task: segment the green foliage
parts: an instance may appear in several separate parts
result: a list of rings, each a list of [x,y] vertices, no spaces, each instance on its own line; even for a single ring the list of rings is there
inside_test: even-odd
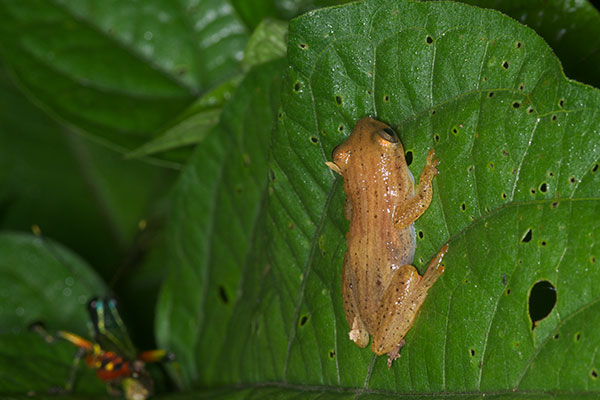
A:
[[[500,13],[458,3],[368,0],[314,11],[289,19],[320,4],[313,1],[260,2],[182,1],[53,1],[0,1],[1,94],[0,131],[0,228],[0,285],[0,372],[0,393],[18,396],[65,384],[74,348],[66,342],[49,345],[23,329],[40,318],[52,329],[67,329],[85,335],[86,317],[83,305],[92,295],[118,294],[135,341],[152,347],[152,323],[158,345],[174,352],[179,362],[167,370],[188,396],[212,398],[316,397],[321,398],[515,398],[594,398],[600,390],[598,361],[600,277],[598,266],[600,165],[600,92],[566,76],[597,86],[599,14],[585,1],[563,6],[561,2],[468,2],[499,9],[528,24],[531,29]],[[394,367],[350,341],[340,293],[340,272],[345,249],[344,184],[324,164],[360,118],[368,114],[391,125],[401,137],[414,176],[418,177],[431,147],[441,161],[430,208],[415,224],[417,243],[414,265],[421,271],[446,242],[445,273],[433,287]],[[538,307],[530,289],[539,281],[549,282],[556,295],[538,321],[530,316]],[[73,395],[104,395],[103,385],[88,370]],[[7,230],[26,230],[38,224],[47,238]]]

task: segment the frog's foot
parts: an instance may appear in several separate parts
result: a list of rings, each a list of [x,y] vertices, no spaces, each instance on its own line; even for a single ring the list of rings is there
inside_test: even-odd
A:
[[[407,202],[394,210],[393,221],[396,229],[403,229],[408,227],[418,219],[426,210],[429,206],[431,202],[433,194],[433,187],[432,182],[434,178],[439,172],[436,167],[441,163],[439,159],[435,158],[435,152],[432,148],[427,155],[426,164],[421,173],[418,186],[415,189],[415,195]]]
[[[338,165],[333,162],[330,162],[328,161],[324,163],[333,171],[341,175],[342,173],[342,171]]]
[[[434,175],[435,174],[439,173],[438,172],[436,168],[439,164],[440,162],[439,158],[434,159],[435,155],[435,151],[433,148],[429,150],[426,160],[426,167],[432,167],[435,171]]]
[[[362,348],[366,346],[369,342],[369,338],[368,334],[365,329],[361,325],[357,317],[355,317],[353,321],[352,328],[349,332],[349,338],[358,346]]]
[[[400,351],[402,347],[403,347],[405,343],[405,339],[402,339],[398,345],[393,350],[388,353],[388,359],[387,364],[388,370],[390,369],[393,361],[400,357]]]
[[[436,256],[431,262],[426,272],[423,277],[419,283],[423,287],[427,290],[433,285],[438,278],[444,272],[445,268],[441,263],[444,256],[448,250],[448,244],[445,244],[440,251]]]

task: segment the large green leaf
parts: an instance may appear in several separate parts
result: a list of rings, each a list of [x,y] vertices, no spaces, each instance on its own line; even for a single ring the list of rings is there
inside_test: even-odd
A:
[[[104,140],[130,149],[138,146],[158,132],[165,124],[188,106],[197,95],[229,78],[238,70],[247,34],[230,4],[219,0],[166,2],[159,0],[145,1],[143,5],[134,1],[76,0],[37,0],[18,2],[3,0],[0,4],[0,53],[10,65],[13,73],[24,89],[47,111],[56,117]]]
[[[180,181],[173,210],[171,260],[174,273],[163,293],[158,327],[162,341],[178,353],[189,383],[204,386],[233,385],[237,388],[270,385],[321,393],[340,386],[355,388],[354,394],[400,393],[421,394],[442,393],[461,398],[479,397],[481,393],[503,397],[543,397],[557,393],[597,394],[599,365],[594,357],[600,338],[595,328],[600,321],[598,275],[596,260],[599,180],[600,92],[565,78],[554,54],[533,31],[496,12],[453,3],[381,2],[369,1],[316,11],[292,21],[289,32],[287,74],[282,86],[282,105],[271,150],[269,182],[265,203],[258,192],[240,201],[235,190],[241,186],[245,147],[216,139],[200,151]],[[358,119],[369,114],[394,126],[402,139],[414,176],[418,176],[429,148],[434,148],[442,163],[434,184],[434,199],[428,211],[416,224],[418,243],[414,264],[421,270],[444,243],[449,243],[445,274],[433,288],[408,338],[401,357],[388,372],[384,358],[351,344],[340,295],[340,272],[345,246],[344,194],[341,182],[325,166],[333,148],[348,136]],[[262,142],[268,133],[266,113],[246,125],[250,99],[237,94],[239,102],[222,121],[234,121],[244,139]],[[528,307],[531,287],[541,279],[553,283],[558,299],[550,315],[532,328]],[[253,177],[252,188],[261,189]]]
[[[259,249],[264,238],[255,231],[264,200],[267,181],[267,155],[275,110],[278,104],[279,84],[283,68],[281,60],[277,60],[250,71],[235,93],[232,100],[224,110],[219,124],[198,148],[189,165],[183,172],[173,195],[171,222],[168,233],[170,274],[161,294],[157,319],[157,335],[161,346],[176,352],[187,384],[196,381],[198,372],[208,373],[204,366],[207,362],[214,363],[220,355],[221,334],[232,315],[234,301],[238,298],[239,279],[248,264],[250,249]],[[200,350],[196,344],[201,341],[212,341],[214,345]]]

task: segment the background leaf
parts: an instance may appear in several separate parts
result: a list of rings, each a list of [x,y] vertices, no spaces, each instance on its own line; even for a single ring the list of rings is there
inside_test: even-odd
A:
[[[88,260],[93,260],[94,267],[105,280],[111,280],[118,268],[130,269],[131,265],[120,264],[124,254],[130,254],[139,231],[138,222],[144,218],[151,227],[161,221],[161,203],[165,201],[175,175],[173,170],[158,167],[134,160],[126,161],[118,154],[71,132],[50,119],[24,97],[0,70],[0,207],[0,225],[3,229],[30,232],[32,225],[39,225],[44,236],[51,237],[66,245]]]
[[[75,350],[73,345],[64,341],[60,341],[50,344],[46,342],[37,334],[28,332],[19,334],[0,335],[0,391],[4,399],[10,398],[9,393],[17,398],[32,397],[41,398],[45,395],[51,397],[51,390],[64,389],[74,360]],[[77,398],[82,395],[91,396],[106,393],[105,385],[97,378],[92,370],[79,367],[75,387],[75,394],[68,398]],[[52,396],[56,399],[56,393]]]
[[[162,293],[174,302],[162,315],[202,304],[201,308],[175,319],[188,328],[178,345],[177,354],[193,349],[200,364],[185,364],[195,385],[251,385],[255,382],[361,388],[360,393],[394,392],[409,393],[513,393],[544,397],[547,386],[559,391],[595,391],[598,384],[589,370],[595,366],[591,349],[599,343],[591,324],[572,347],[573,332],[583,329],[580,320],[593,318],[597,287],[581,285],[581,276],[594,283],[597,205],[599,138],[597,111],[600,99],[597,90],[566,80],[556,59],[544,42],[531,30],[498,13],[452,3],[364,2],[318,11],[291,21],[288,45],[288,72],[282,86],[282,105],[271,152],[268,207],[262,223],[266,230],[248,253],[246,243],[213,235],[215,246],[227,243],[228,252],[246,254],[233,265],[215,260],[217,252],[197,249],[203,232],[231,228],[231,219],[219,221],[218,216],[232,212],[218,201],[209,225],[182,236],[171,235],[181,259],[190,269]],[[358,118],[371,114],[395,127],[412,161],[410,168],[417,177],[432,146],[442,162],[431,207],[416,224],[418,243],[415,264],[421,269],[446,241],[450,244],[445,273],[431,293],[408,337],[401,357],[388,372],[384,358],[375,358],[369,349],[359,349],[347,339],[347,325],[341,303],[339,275],[344,249],[343,186],[324,165],[334,147],[349,134]],[[529,290],[538,280],[549,280],[559,295],[552,313],[533,330],[528,313]],[[184,292],[193,275],[203,290],[186,306],[173,293]],[[176,214],[189,216],[190,204],[200,205],[201,196],[186,190],[186,202],[175,206]],[[569,353],[569,367],[558,369],[554,387],[546,381],[545,369],[551,369]],[[174,218],[172,228],[184,232],[187,224],[182,218]],[[236,277],[224,286],[221,274]],[[257,232],[254,224],[243,228],[244,233]],[[229,301],[223,303],[223,287]]]
[[[43,322],[51,329],[63,329],[87,335],[87,325],[88,317],[85,306],[92,296],[101,296],[107,294],[107,288],[94,271],[80,258],[57,243],[30,235],[12,233],[0,233],[0,280],[4,283],[0,295],[0,334],[19,333],[26,329],[33,322]]]
[[[192,1],[175,2],[149,1],[140,7],[132,2],[87,0],[83,1],[66,1],[36,1],[20,2],[6,1],[0,2],[0,17],[4,22],[1,27],[0,52],[10,64],[12,72],[26,91],[48,112],[58,118],[106,141],[130,149],[149,139],[193,101],[195,96],[224,81],[236,73],[247,36],[246,28],[239,22],[228,2],[211,0],[200,3]]]
[[[192,158],[189,166],[184,170],[175,190],[168,237],[170,270],[169,277],[161,293],[157,321],[157,335],[161,345],[175,352],[182,367],[186,384],[196,381],[198,373],[217,373],[203,366],[219,357],[218,337],[232,312],[232,305],[239,297],[238,286],[242,271],[247,268],[247,258],[251,248],[265,239],[255,232],[264,200],[267,172],[266,160],[270,135],[273,125],[273,115],[276,109],[282,61],[274,61],[249,72],[224,110],[219,125],[211,132]],[[213,346],[201,349],[197,347],[199,337],[213,342]]]
[[[508,15],[529,26],[545,39],[561,61],[567,76],[580,81],[597,87],[600,86],[600,76],[595,72],[600,62],[600,14],[590,1],[535,0],[526,2],[514,1],[480,0],[469,0],[463,2],[482,7],[496,9]]]

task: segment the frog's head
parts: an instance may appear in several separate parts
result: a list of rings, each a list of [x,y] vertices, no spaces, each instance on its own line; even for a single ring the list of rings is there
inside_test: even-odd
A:
[[[383,156],[389,153],[396,153],[398,149],[402,150],[402,146],[398,137],[394,130],[384,123],[376,120],[370,117],[365,117],[358,121],[352,133],[345,142],[334,148],[332,155],[332,162],[326,162],[326,165],[335,172],[343,175],[352,158],[355,158],[364,160],[375,154]]]

